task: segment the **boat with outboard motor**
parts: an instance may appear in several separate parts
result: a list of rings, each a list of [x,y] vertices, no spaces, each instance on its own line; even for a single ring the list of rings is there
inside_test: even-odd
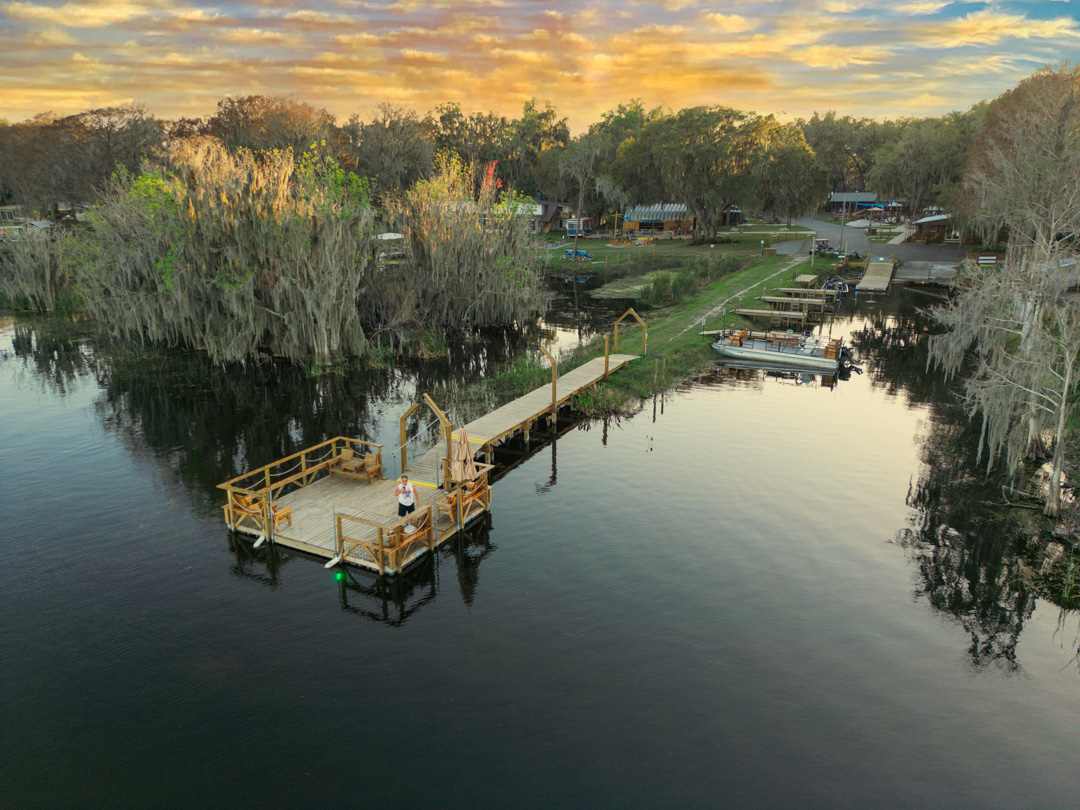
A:
[[[821,373],[835,373],[842,365],[851,366],[851,354],[840,338],[828,338],[788,331],[753,332],[745,329],[729,329],[708,333],[717,337],[712,345],[713,349],[727,359],[745,363],[759,363],[774,367],[809,370]]]

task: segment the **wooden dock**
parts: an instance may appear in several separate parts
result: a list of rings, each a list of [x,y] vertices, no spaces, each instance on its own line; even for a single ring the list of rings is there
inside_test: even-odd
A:
[[[807,317],[806,313],[802,311],[767,309],[737,308],[734,313],[749,318],[757,318],[779,320],[805,321]]]
[[[802,297],[798,298],[791,296],[773,296],[765,295],[758,298],[763,302],[771,304],[804,308],[818,308],[818,309],[831,307],[831,302],[827,299],[823,297]]]
[[[487,452],[520,433],[528,436],[536,422],[547,418],[553,409],[559,409],[578,393],[596,384],[605,378],[605,358],[598,357],[554,379],[554,399],[552,384],[542,386],[467,424],[463,428],[475,452]],[[438,487],[442,482],[445,453],[442,447],[437,446],[414,460],[408,459],[404,468],[409,476]],[[634,355],[614,354],[607,357],[608,369],[610,374],[638,357]],[[451,435],[452,440],[461,435],[454,430]]]
[[[887,292],[891,283],[895,269],[895,261],[891,259],[874,259],[869,261],[863,276],[856,286],[857,292]]]
[[[777,288],[771,291],[781,293],[787,296],[796,297],[836,298],[838,294],[837,290],[799,287],[794,288]]]
[[[227,527],[255,538],[257,544],[269,541],[330,560],[326,567],[346,563],[384,574],[398,574],[485,514],[491,507],[490,464],[477,464],[477,474],[461,481],[453,478],[449,461],[462,434],[427,395],[424,400],[438,418],[442,442],[416,459],[408,459],[405,439],[407,418],[422,407],[415,403],[401,417],[402,465],[417,488],[416,511],[400,520],[397,515],[396,480],[383,477],[381,445],[347,437],[335,437],[264,466],[246,472],[219,485],[227,497],[223,510]],[[633,355],[607,353],[559,376],[556,359],[551,356],[553,381],[463,426],[469,442],[470,460],[522,432],[526,437],[540,419],[556,425],[559,409],[575,396],[637,358]]]

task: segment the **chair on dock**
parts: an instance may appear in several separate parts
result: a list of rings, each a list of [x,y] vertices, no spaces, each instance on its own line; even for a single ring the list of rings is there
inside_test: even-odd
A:
[[[473,481],[465,482],[458,488],[450,491],[438,498],[437,505],[440,515],[444,515],[454,524],[458,524],[459,509],[462,524],[466,523],[475,515],[483,512],[490,508],[490,488],[486,473]]]
[[[410,555],[417,547],[422,546],[430,551],[434,546],[434,537],[432,509],[429,508],[410,516],[390,528],[385,548],[390,566],[396,570],[401,570],[408,561]]]
[[[332,475],[369,482],[381,479],[382,475],[381,459],[374,453],[368,453],[358,457],[353,450],[347,448],[342,450],[330,469]]]
[[[236,522],[246,517],[251,518],[261,522],[264,515],[264,508],[261,499],[251,496],[236,494],[233,499],[232,510],[239,518]],[[283,524],[292,528],[293,510],[291,506],[280,507],[272,504],[271,509],[274,530]],[[230,507],[226,504],[225,509],[227,514]]]

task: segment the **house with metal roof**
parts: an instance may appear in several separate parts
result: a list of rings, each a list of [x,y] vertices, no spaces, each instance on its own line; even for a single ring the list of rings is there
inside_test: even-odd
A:
[[[830,193],[829,205],[831,210],[838,211],[844,210],[851,211],[859,209],[873,207],[879,203],[879,195],[875,192],[834,192]]]
[[[954,231],[951,214],[941,213],[925,216],[912,222],[915,232],[911,241],[931,242],[959,241],[959,234]]]
[[[657,203],[659,204],[633,206],[625,211],[623,216],[624,232],[671,232],[675,234],[689,234],[694,230],[695,219],[686,204],[680,203]]]

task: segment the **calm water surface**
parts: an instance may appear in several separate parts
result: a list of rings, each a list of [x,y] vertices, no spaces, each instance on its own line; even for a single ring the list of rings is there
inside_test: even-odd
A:
[[[137,357],[8,320],[0,325],[0,570],[1,806],[209,806],[654,807],[778,806],[851,807],[1075,807],[1080,786],[1080,679],[1077,617],[1042,597],[1013,530],[962,505],[963,432],[949,416],[941,381],[924,373],[911,322],[858,317],[833,326],[861,340],[867,372],[832,387],[748,371],[718,370],[621,420],[582,423],[526,453],[504,453],[491,523],[391,587],[354,572],[341,584],[314,559],[230,540],[213,485],[246,464],[257,464],[340,431],[395,442],[398,415],[419,389],[431,390],[454,374],[439,365],[315,381],[279,370],[230,374],[208,370],[195,358]],[[573,343],[575,326],[562,324],[555,342]]]

